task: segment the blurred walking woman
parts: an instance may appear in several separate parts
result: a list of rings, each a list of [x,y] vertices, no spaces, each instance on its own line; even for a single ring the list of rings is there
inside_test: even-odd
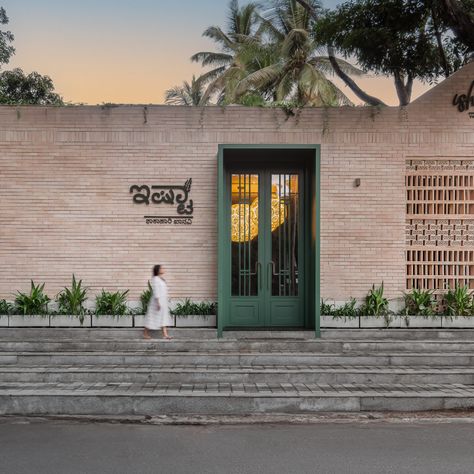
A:
[[[152,295],[148,307],[144,325],[144,339],[150,339],[149,330],[157,330],[162,329],[164,339],[171,339],[167,331],[167,326],[172,326],[172,319],[170,315],[168,301],[168,288],[163,276],[165,273],[164,269],[162,265],[155,265],[153,268],[153,275],[151,283],[152,289]]]

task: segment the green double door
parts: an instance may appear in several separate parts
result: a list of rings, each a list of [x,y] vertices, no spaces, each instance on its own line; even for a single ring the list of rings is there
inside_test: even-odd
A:
[[[227,219],[230,243],[230,269],[229,325],[235,327],[303,327],[305,306],[304,263],[305,259],[304,198],[304,172],[296,168],[282,167],[269,168],[247,167],[249,168],[229,170],[227,176]]]

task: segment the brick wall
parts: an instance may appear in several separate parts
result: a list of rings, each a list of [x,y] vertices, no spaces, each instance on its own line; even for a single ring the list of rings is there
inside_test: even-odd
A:
[[[474,67],[472,63],[406,108],[367,108],[305,109],[290,118],[281,110],[234,107],[191,108],[166,106],[74,107],[59,108],[37,107],[0,107],[0,298],[10,299],[15,290],[27,290],[30,279],[45,281],[48,293],[54,296],[75,272],[95,293],[102,288],[111,290],[129,288],[134,300],[146,284],[152,264],[162,262],[167,268],[172,297],[215,298],[217,285],[216,158],[218,144],[321,144],[321,257],[322,297],[337,300],[363,296],[372,283],[385,282],[388,297],[399,297],[405,288],[405,161],[413,157],[442,158],[474,155],[474,121],[467,112],[461,114],[451,105],[453,93],[465,93],[474,76]],[[164,183],[183,184],[188,177],[193,178],[194,222],[192,226],[147,226],[143,219],[144,207],[132,204],[128,191],[131,184]],[[354,187],[354,178],[361,178],[361,187]]]

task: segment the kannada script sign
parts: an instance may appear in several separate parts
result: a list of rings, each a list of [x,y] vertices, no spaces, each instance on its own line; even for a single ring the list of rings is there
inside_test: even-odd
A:
[[[129,192],[133,195],[133,201],[135,204],[148,206],[153,205],[165,205],[174,207],[175,216],[167,212],[166,215],[148,215],[143,217],[147,224],[173,225],[191,225],[193,217],[193,200],[189,198],[192,184],[192,179],[190,178],[182,185],[132,185]]]
[[[474,79],[470,85],[468,89],[467,94],[456,94],[454,97],[452,102],[453,106],[456,106],[459,112],[463,112],[468,111],[471,107],[474,108]],[[474,118],[474,112],[469,112],[470,118]]]

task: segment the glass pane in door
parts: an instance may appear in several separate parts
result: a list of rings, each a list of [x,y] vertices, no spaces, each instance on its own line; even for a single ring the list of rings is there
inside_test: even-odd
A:
[[[300,212],[299,208],[300,204],[298,185],[299,185],[299,178],[297,174],[272,174],[271,183],[271,224],[272,286],[272,296],[298,296],[298,247],[300,227],[299,218]]]
[[[258,262],[259,204],[258,200],[259,186],[259,174],[231,174],[231,240],[232,262],[231,266],[232,278],[232,296],[258,296],[257,280],[259,268]]]

